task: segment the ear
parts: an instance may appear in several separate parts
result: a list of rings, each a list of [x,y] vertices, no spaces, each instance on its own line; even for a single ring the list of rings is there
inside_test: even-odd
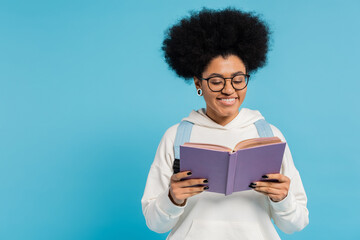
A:
[[[194,83],[196,88],[197,89],[201,88],[202,84],[201,86],[201,80],[194,76],[193,79],[194,79]]]

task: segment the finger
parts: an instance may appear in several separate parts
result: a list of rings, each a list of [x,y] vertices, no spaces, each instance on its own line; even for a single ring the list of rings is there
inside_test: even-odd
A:
[[[263,176],[263,178],[268,180],[269,179],[275,179],[279,181],[280,182],[287,182],[291,180],[286,176],[279,173],[275,174],[267,174]]]
[[[171,181],[175,181],[173,182],[179,181],[184,178],[190,176],[192,174],[191,171],[183,171],[172,175],[171,177]]]
[[[281,195],[268,193],[259,191],[258,192],[273,199],[277,199],[281,197]]]
[[[179,188],[174,191],[174,194],[171,195],[175,196],[175,198],[180,200],[184,200],[190,196],[193,196],[197,194],[202,193],[205,189],[206,191],[206,187],[194,187],[192,188]]]
[[[185,194],[189,194],[195,192],[201,192],[210,188],[207,186],[198,186],[196,187],[192,187],[182,188],[182,193]]]
[[[195,192],[191,193],[183,194],[183,196],[185,199],[193,196],[199,194],[203,192],[204,191],[198,191],[200,192]]]
[[[286,195],[280,194],[275,194],[261,191],[254,189],[255,190],[260,193],[266,196],[267,196],[272,200],[270,201],[276,202],[280,201],[286,197]]]
[[[257,187],[255,188],[254,189],[254,190],[259,192],[268,194],[281,195],[283,192],[283,190],[267,187]]]
[[[257,187],[268,187],[278,189],[282,189],[286,188],[285,183],[268,182],[258,181],[251,183],[250,186]]]
[[[207,184],[208,183],[207,179],[203,179],[205,178],[201,179],[190,179],[179,182],[177,184],[178,187],[187,187],[191,186]]]

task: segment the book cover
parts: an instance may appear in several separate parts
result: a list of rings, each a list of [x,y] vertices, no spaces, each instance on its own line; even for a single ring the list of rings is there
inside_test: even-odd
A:
[[[188,178],[206,178],[210,182],[206,185],[210,187],[207,191],[225,194],[228,195],[234,192],[242,191],[252,189],[248,186],[251,182],[261,180],[262,175],[272,173],[279,173],[280,171],[282,161],[286,143],[281,142],[279,143],[241,149],[235,152],[207,149],[198,147],[184,146],[185,145],[180,146],[180,171],[192,171],[192,175]]]

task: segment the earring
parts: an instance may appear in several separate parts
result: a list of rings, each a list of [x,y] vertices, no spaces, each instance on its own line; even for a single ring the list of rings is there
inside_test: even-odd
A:
[[[202,91],[203,90],[199,88],[198,90],[197,88],[197,94],[198,96],[202,96],[203,95]]]

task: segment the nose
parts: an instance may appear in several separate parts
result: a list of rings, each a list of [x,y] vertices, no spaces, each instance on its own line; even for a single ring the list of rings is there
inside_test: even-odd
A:
[[[225,79],[225,85],[222,91],[221,92],[226,95],[230,95],[234,93],[235,91],[235,90],[232,85],[231,83],[231,79]]]

